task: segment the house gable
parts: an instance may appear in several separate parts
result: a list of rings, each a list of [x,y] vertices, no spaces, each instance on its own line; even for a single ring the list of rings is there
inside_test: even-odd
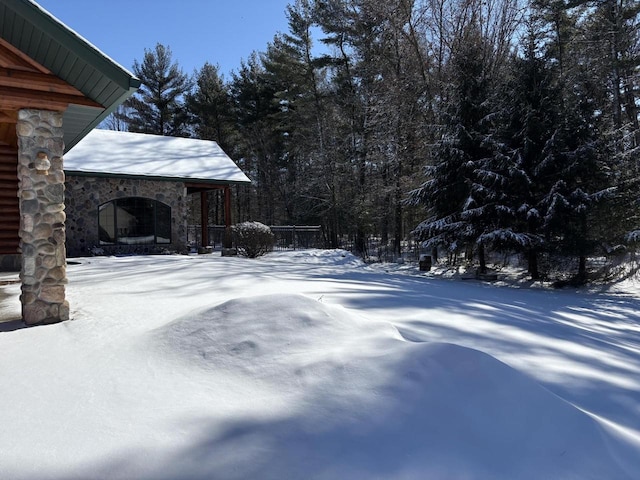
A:
[[[140,80],[134,77],[131,73],[108,57],[97,48],[32,1],[28,0],[0,0],[0,40],[15,49],[13,56],[6,56],[5,60],[16,66],[17,60],[21,60],[26,71],[45,75],[50,74],[56,78],[51,85],[52,89],[62,88],[61,82],[74,88],[79,94],[65,90],[43,92],[38,95],[46,97],[48,93],[58,93],[58,99],[67,100],[63,116],[65,149],[67,150],[78,142],[105,118],[140,86]],[[34,108],[27,105],[19,108]],[[26,100],[19,95],[18,100]]]
[[[104,106],[86,97],[76,88],[52,74],[48,69],[33,60],[0,37],[0,255],[11,255],[17,253],[19,246],[19,231],[20,221],[17,168],[18,164],[18,148],[16,130],[19,110],[25,108],[64,112],[71,103],[95,110],[104,110]]]

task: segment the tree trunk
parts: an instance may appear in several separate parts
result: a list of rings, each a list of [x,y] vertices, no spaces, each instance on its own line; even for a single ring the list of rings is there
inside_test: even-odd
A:
[[[587,277],[586,266],[586,256],[584,255],[580,255],[579,258],[579,267],[578,271],[577,280],[581,283],[585,282]]]
[[[354,244],[355,253],[363,259],[366,259],[368,255],[365,235],[361,228],[362,227],[358,227],[356,233],[355,246]]]
[[[479,265],[480,263],[479,269],[479,273],[481,274],[485,274],[487,270],[486,263],[485,249],[483,244],[481,242],[478,247],[478,251]]]
[[[530,275],[532,280],[539,280],[540,278],[539,270],[538,265],[538,257],[536,249],[532,248],[528,250],[528,271]]]

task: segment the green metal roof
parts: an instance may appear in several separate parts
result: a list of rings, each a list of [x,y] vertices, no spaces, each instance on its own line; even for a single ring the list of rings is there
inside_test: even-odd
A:
[[[131,73],[111,59],[90,43],[31,0],[0,0],[0,37],[49,70],[55,75],[80,91],[87,97],[105,107],[104,109],[71,104],[64,115],[64,130],[65,150],[69,150],[114,110],[140,86],[140,81]]]

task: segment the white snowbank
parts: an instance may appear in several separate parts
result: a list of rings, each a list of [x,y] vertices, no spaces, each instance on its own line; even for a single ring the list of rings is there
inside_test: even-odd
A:
[[[226,427],[232,433],[234,448],[246,453],[235,462],[221,466],[216,450],[225,447],[227,432],[212,434],[205,442],[211,454],[182,452],[187,469],[196,469],[200,478],[463,478],[632,478],[609,450],[606,436],[595,420],[506,365],[481,352],[451,344],[406,342],[389,323],[368,321],[301,295],[272,295],[233,300],[193,316],[186,317],[156,331],[150,343],[159,342],[162,356],[178,355],[188,365],[201,367],[209,376],[221,371],[236,376],[238,392],[246,392],[249,384],[270,398],[267,403],[254,405],[255,413]],[[173,463],[167,467],[177,476],[186,468],[184,462]],[[226,386],[232,391],[236,385],[232,382]]]
[[[268,255],[257,260],[229,257],[141,257],[84,259],[69,269],[73,321],[51,326],[16,330],[0,328],[0,478],[17,479],[395,479],[635,479],[640,468],[640,437],[634,429],[639,387],[615,356],[624,354],[630,372],[640,357],[633,321],[624,304],[589,298],[591,310],[581,310],[581,298],[574,295],[554,295],[374,273],[348,255],[336,252],[311,251]],[[551,378],[563,369],[566,392],[582,403],[579,409],[542,386],[531,375]],[[490,337],[485,345],[530,372],[522,374],[487,353],[447,342],[470,344],[473,337],[478,344]],[[592,358],[589,342],[570,348],[577,332],[588,332],[601,358]],[[586,384],[600,395],[585,401]],[[545,321],[537,317],[539,308],[548,308]],[[591,404],[598,418],[581,410]]]

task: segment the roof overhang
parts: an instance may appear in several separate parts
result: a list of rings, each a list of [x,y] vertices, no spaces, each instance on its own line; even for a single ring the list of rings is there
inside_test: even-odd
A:
[[[111,59],[90,43],[31,0],[0,0],[0,38],[55,76],[82,94],[82,99],[70,97],[63,116],[65,149],[69,150],[111,113],[140,86],[140,81],[127,70]]]
[[[232,185],[246,185],[251,182],[249,180],[203,179],[199,179],[195,180],[189,177],[165,176],[133,174],[125,174],[98,172],[90,172],[77,170],[73,170],[65,168],[64,170],[67,177],[81,177],[104,178],[153,181],[182,182],[191,191],[205,191],[222,188]]]

